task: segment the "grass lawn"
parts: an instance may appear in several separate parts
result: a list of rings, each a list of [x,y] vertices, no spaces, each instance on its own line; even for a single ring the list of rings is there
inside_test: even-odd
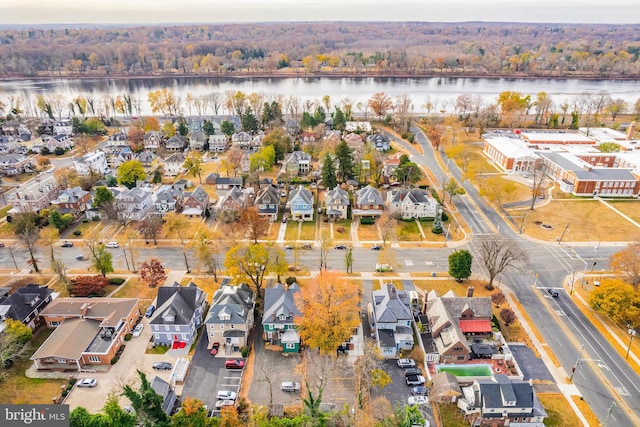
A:
[[[541,403],[548,415],[544,422],[545,427],[546,426],[552,427],[577,426],[582,424],[565,398],[561,393],[538,393],[537,395]],[[589,422],[589,425],[598,426],[599,422],[595,418],[593,423],[587,418]]]
[[[423,240],[418,225],[415,220],[410,222],[403,221],[398,221],[398,225],[396,229],[396,233],[398,241],[419,241]],[[424,224],[433,224],[430,222],[428,223],[422,223]],[[430,225],[429,229],[430,231],[431,225]]]
[[[11,205],[8,205],[0,209],[0,218],[6,217],[8,212],[12,207]]]
[[[289,241],[293,241],[298,240],[299,230],[299,223],[296,221],[288,221],[286,225],[286,227],[285,240]]]
[[[351,240],[351,220],[343,220],[335,222],[333,225],[334,235],[334,240]],[[339,230],[340,228],[344,230],[341,233]]]
[[[425,236],[424,240],[430,242],[444,242],[445,237],[447,229],[451,223],[449,219],[449,221],[442,223],[443,233],[439,234],[432,233],[433,221],[422,221],[420,224],[424,232]],[[452,224],[449,238],[455,240],[456,236],[455,235],[454,226]]]
[[[314,240],[315,238],[315,233],[316,225],[315,221],[310,221],[308,222],[304,222],[303,221],[302,226],[300,231],[299,240]]]
[[[375,241],[380,240],[380,238],[376,224],[368,224],[364,225],[359,223],[358,228],[358,239],[366,241]]]
[[[99,230],[101,227],[101,221],[90,221],[86,222],[80,221],[77,225],[69,229],[67,237],[70,238],[79,238],[81,239],[86,237],[92,229],[96,228]],[[81,232],[81,236],[74,236],[72,232],[77,230]]]
[[[147,354],[161,354],[159,355],[165,354],[170,348],[170,346],[158,345],[156,346],[147,348],[145,352]]]
[[[185,276],[181,282],[181,286],[186,286],[191,280],[201,289],[208,294],[208,299],[211,299],[212,295],[220,288],[220,283],[216,282],[213,277],[209,277],[197,276],[198,277],[190,276]],[[218,278],[221,280],[221,277]]]
[[[453,290],[458,297],[465,297],[469,286],[474,286],[474,297],[488,297],[499,290],[495,289],[492,291],[488,291],[484,286],[487,281],[473,280],[467,280],[459,283],[452,279],[438,279],[434,280],[415,280],[414,282],[415,286],[421,289],[429,291],[434,290],[441,296],[450,290]]]
[[[268,240],[274,241],[277,240],[278,235],[280,228],[280,222],[272,222],[269,224],[269,228],[265,237]]]
[[[157,297],[157,288],[151,288],[145,284],[138,278],[129,278],[119,291],[115,293],[112,297],[117,298],[139,298],[140,300],[139,304],[140,310],[144,313],[153,300]]]
[[[13,229],[12,225],[9,223],[5,222],[1,224],[0,225],[0,237],[3,238],[15,238],[14,230]]]
[[[618,201],[607,201],[610,205],[614,207],[629,217],[633,220],[640,223],[640,202],[636,199],[632,200]]]
[[[640,239],[640,229],[624,219],[619,215],[598,201],[594,200],[578,199],[574,200],[552,201],[548,204],[537,208],[533,211],[527,209],[523,210],[513,210],[509,211],[518,224],[526,211],[525,233],[530,236],[544,241],[554,241],[562,235],[564,229],[569,225],[568,230],[563,238],[564,241],[630,241]],[[547,224],[554,226],[552,230],[543,229],[539,224]]]
[[[61,385],[67,385],[66,379],[34,379],[25,377],[25,372],[33,363],[28,359],[40,346],[53,331],[53,329],[41,328],[34,336],[30,344],[30,349],[27,356],[22,360],[16,361],[14,365],[7,371],[2,381],[3,391],[3,403],[8,404],[51,404],[53,397],[60,395],[61,389]]]
[[[218,200],[219,198],[216,187],[215,185],[205,184],[203,183],[201,186],[204,191],[209,195],[210,202],[212,202]],[[206,175],[203,175],[203,180],[205,176]]]
[[[455,404],[451,403],[441,403],[437,405],[437,406],[441,421],[441,425],[448,427],[468,427],[469,423],[464,417],[459,410]]]

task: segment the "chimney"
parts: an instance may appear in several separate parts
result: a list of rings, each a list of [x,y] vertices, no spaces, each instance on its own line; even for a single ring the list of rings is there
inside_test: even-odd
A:
[[[288,292],[288,289],[289,285],[285,283],[284,285],[283,283],[283,286],[284,292]]]
[[[635,133],[636,124],[635,122],[631,122],[627,130],[627,134],[625,140],[628,140],[626,141],[632,140]]]
[[[80,309],[81,313],[81,317],[85,317],[87,312],[89,308],[89,303],[84,303],[81,307]]]
[[[467,297],[469,298],[473,297],[474,289],[474,287],[473,286],[469,286],[467,290]]]

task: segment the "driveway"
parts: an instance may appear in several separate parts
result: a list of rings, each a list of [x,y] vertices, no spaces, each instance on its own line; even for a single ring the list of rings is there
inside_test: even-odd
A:
[[[224,366],[226,358],[221,356],[216,357],[212,356],[207,348],[208,341],[206,332],[201,334],[201,337],[196,346],[196,350],[191,359],[191,364],[189,373],[182,390],[182,397],[186,396],[198,399],[202,401],[210,408],[214,407],[217,400],[216,396],[217,390],[227,390],[238,392],[239,390],[242,377],[244,371],[238,370],[227,370]]]
[[[523,374],[523,380],[527,381],[531,380],[548,381],[554,383],[555,381],[545,364],[542,360],[534,354],[533,350],[523,344],[522,345],[510,343],[509,347],[519,367]]]
[[[152,368],[153,363],[161,361],[169,362],[175,365],[177,357],[168,355],[152,354],[144,354],[150,341],[152,334],[146,316],[140,322],[145,325],[140,337],[132,337],[130,341],[125,343],[126,347],[117,363],[111,366],[107,372],[83,373],[78,373],[77,378],[97,378],[97,385],[93,388],[80,388],[74,387],[67,397],[64,403],[69,405],[70,410],[80,406],[84,407],[91,413],[101,412],[109,393],[113,392],[118,398],[121,406],[130,404],[127,398],[119,395],[123,392],[124,385],[130,385],[137,389],[140,382],[137,372],[138,369],[147,375],[147,379],[151,382],[156,375],[170,383],[171,370],[165,370],[157,371]]]

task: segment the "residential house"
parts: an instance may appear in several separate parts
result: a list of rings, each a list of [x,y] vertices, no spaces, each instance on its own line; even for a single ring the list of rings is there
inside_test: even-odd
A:
[[[181,191],[186,191],[191,188],[193,187],[193,183],[191,180],[183,179],[179,179],[173,183],[173,186],[176,190]]]
[[[394,189],[387,192],[387,202],[390,214],[400,214],[403,219],[408,219],[435,218],[439,204],[434,197],[432,197],[428,190],[415,188],[413,189]]]
[[[62,371],[90,369],[95,365],[110,366],[113,359],[125,342],[124,336],[131,333],[140,317],[139,300],[132,298],[63,298],[57,297],[39,314],[48,327],[56,329],[31,357],[37,369]]]
[[[314,132],[302,132],[300,136],[300,141],[304,143],[315,143],[316,141],[316,136]]]
[[[296,329],[295,319],[302,315],[295,302],[295,296],[300,290],[299,286],[295,283],[289,285],[277,283],[274,287],[266,288],[264,298],[264,311],[262,320],[263,332],[263,340],[273,345],[282,346],[283,353],[298,353],[300,350],[300,337]]]
[[[33,170],[35,166],[32,159],[25,155],[17,153],[10,154],[0,155],[0,170],[4,175],[9,176],[13,176],[21,174]]]
[[[82,214],[91,208],[91,193],[82,189],[79,185],[75,187],[66,189],[60,191],[56,199],[51,201],[51,206],[61,213],[70,213],[76,216]]]
[[[280,195],[278,189],[273,186],[267,186],[260,189],[257,193],[254,202],[254,204],[257,208],[260,215],[268,218],[273,221],[277,218],[280,200]]]
[[[177,397],[175,389],[171,384],[156,375],[150,383],[151,388],[162,398],[162,410],[168,415],[172,415],[175,404],[176,406]]]
[[[253,152],[247,151],[245,151],[242,156],[240,163],[240,169],[242,173],[246,173],[250,172],[250,157],[252,153]]]
[[[391,177],[395,175],[395,170],[399,167],[400,159],[403,154],[399,152],[386,158],[383,162],[383,168],[382,173],[384,176]]]
[[[183,153],[174,153],[168,157],[165,161],[164,166],[164,175],[166,176],[173,177],[182,174],[186,172],[184,165],[186,158]]]
[[[372,291],[372,298],[373,302],[371,315],[373,319],[373,323],[377,344],[383,357],[396,357],[399,351],[404,350],[412,350],[414,343],[412,326],[413,316],[410,307],[410,301],[407,292],[397,289],[394,284],[389,283],[383,285],[380,290]]]
[[[148,214],[164,217],[163,216],[170,212],[180,211],[184,195],[182,191],[176,189],[171,185],[162,185],[159,189],[152,194],[153,209]]]
[[[33,141],[31,146],[31,150],[37,153],[54,153],[56,149],[68,150],[73,148],[74,144],[72,140],[69,135],[65,134],[52,135],[54,136],[47,135],[43,135],[39,138]]]
[[[457,297],[451,290],[440,298],[435,291],[428,292],[426,304],[426,314],[429,320],[433,340],[436,346],[441,362],[448,363],[463,363],[470,359],[471,349],[467,336],[473,337],[478,336],[484,337],[491,336],[492,332],[491,320],[492,316],[491,302],[490,298],[473,297],[473,288],[469,288],[467,297]]]
[[[197,330],[202,324],[206,306],[207,294],[191,282],[186,286],[181,286],[175,281],[172,285],[158,287],[156,309],[149,322],[151,328],[153,341],[157,345],[172,345],[176,347],[183,347],[190,346],[196,338]]]
[[[325,143],[329,145],[327,146],[335,146],[340,143],[341,139],[340,132],[338,131],[327,131],[326,135],[324,136],[323,141]]]
[[[242,177],[222,177],[216,173],[210,173],[205,179],[205,184],[215,185],[217,190],[229,190],[233,188],[241,189],[243,185],[243,181]]]
[[[378,151],[385,152],[390,150],[390,138],[383,134],[374,134],[367,137],[367,141],[373,144],[374,148]]]
[[[127,134],[122,131],[118,131],[115,133],[110,135],[105,146],[104,144],[103,150],[108,154],[113,154],[120,151],[125,148],[129,148],[129,144],[127,142]]]
[[[462,397],[457,400],[457,406],[462,410],[472,426],[485,427],[501,426],[542,427],[547,414],[537,397],[532,383],[516,379],[511,379],[503,374],[498,374],[490,378],[476,379],[471,386],[462,387]]]
[[[162,132],[158,131],[151,130],[144,135],[143,144],[146,149],[155,150],[159,148],[164,142],[164,136]]]
[[[314,217],[314,198],[312,192],[301,185],[290,192],[288,205],[289,204],[291,212],[291,217],[294,219],[301,219],[304,221],[313,221]]]
[[[20,212],[39,212],[50,207],[51,202],[57,198],[60,191],[55,180],[50,173],[43,179],[37,179],[21,185],[14,193],[10,194],[6,197],[7,201],[12,207],[9,213]]]
[[[73,163],[78,175],[87,176],[92,172],[96,173],[100,175],[105,175],[110,173],[110,169],[107,160],[106,155],[103,151],[99,150],[85,155],[78,160],[74,160]]]
[[[158,165],[158,156],[149,150],[145,150],[134,156],[136,157],[134,158],[141,163],[147,173],[155,169]]]
[[[135,221],[140,221],[144,219],[152,207],[153,205],[152,193],[146,189],[136,187],[134,188],[125,190],[115,195],[115,205],[118,215],[118,219],[124,222]]]
[[[66,135],[71,136],[73,132],[72,120],[68,119],[64,119],[54,122],[53,127],[53,131],[54,135]]]
[[[253,327],[254,319],[255,295],[248,285],[244,284],[236,286],[227,284],[220,287],[215,293],[205,320],[209,349],[216,342],[221,344],[220,351],[226,354],[240,351],[240,348],[249,345],[248,338],[250,332]]]
[[[201,131],[192,131],[189,135],[189,146],[190,150],[202,151],[207,140],[205,134]]]
[[[234,210],[240,212],[245,209],[247,202],[248,197],[246,192],[238,188],[234,187],[224,195],[220,200],[218,207],[219,212],[226,210]]]
[[[210,135],[208,140],[209,144],[209,149],[210,151],[219,153],[227,151],[229,146],[228,139],[227,135],[223,134],[213,134],[215,135]]]
[[[182,214],[192,217],[204,217],[209,207],[209,195],[201,186],[197,186],[193,191],[184,193],[184,198],[182,202]]]
[[[363,138],[359,134],[353,133],[349,133],[343,138],[346,143],[352,150],[359,149],[363,146]]]
[[[294,151],[287,156],[283,163],[282,172],[283,173],[290,177],[300,176],[304,176],[308,175],[311,170],[311,156],[303,151]]]
[[[186,143],[186,139],[183,135],[176,134],[167,140],[165,144],[165,150],[175,152],[179,151],[181,152],[185,149]]]
[[[136,156],[133,152],[130,147],[127,146],[122,149],[114,153],[107,158],[107,162],[108,166],[114,170],[117,170],[121,164],[136,158]]]
[[[347,121],[345,124],[345,131],[348,132],[368,133],[372,132],[372,127],[370,122],[364,121]]]
[[[51,302],[53,291],[46,286],[34,284],[28,284],[19,288],[12,294],[0,297],[0,334],[4,328],[4,322],[7,318],[19,321],[34,330],[40,323],[40,314],[47,305]]]
[[[338,219],[347,219],[348,215],[348,211],[350,204],[349,197],[347,191],[342,189],[338,185],[335,188],[326,192],[325,197],[325,213],[329,218]]]
[[[352,211],[354,216],[381,216],[384,209],[384,201],[382,197],[381,192],[370,185],[360,189],[355,192],[355,204],[356,208]]]
[[[455,375],[445,371],[435,374],[432,379],[433,385],[433,394],[438,402],[444,402],[455,403],[462,395],[462,390]]]
[[[245,149],[250,147],[251,145],[252,138],[250,134],[246,132],[242,131],[243,132],[238,132],[233,134],[231,139],[234,146]]]

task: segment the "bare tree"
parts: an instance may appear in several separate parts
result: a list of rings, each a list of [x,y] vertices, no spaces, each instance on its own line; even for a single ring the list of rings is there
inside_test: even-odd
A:
[[[532,181],[532,185],[531,190],[532,198],[530,208],[533,211],[535,206],[536,201],[540,195],[543,195],[546,188],[549,183],[549,170],[546,164],[540,161],[534,168],[531,172]]]
[[[383,245],[395,238],[395,231],[398,223],[398,219],[395,215],[391,214],[387,211],[385,211],[377,222],[378,229],[381,237],[383,241]]]
[[[39,272],[38,261],[35,256],[35,252],[36,244],[40,238],[40,229],[34,224],[37,216],[33,213],[30,212],[26,213],[20,213],[14,217],[14,230],[18,243],[28,251],[30,259],[27,261],[31,266],[35,272]]]
[[[509,240],[501,240],[493,238],[483,239],[478,240],[479,259],[487,271],[489,278],[489,282],[486,287],[490,290],[493,290],[493,283],[498,274],[502,273],[509,268],[520,268],[520,265],[525,263],[528,259],[527,255],[518,245],[515,241]]]

